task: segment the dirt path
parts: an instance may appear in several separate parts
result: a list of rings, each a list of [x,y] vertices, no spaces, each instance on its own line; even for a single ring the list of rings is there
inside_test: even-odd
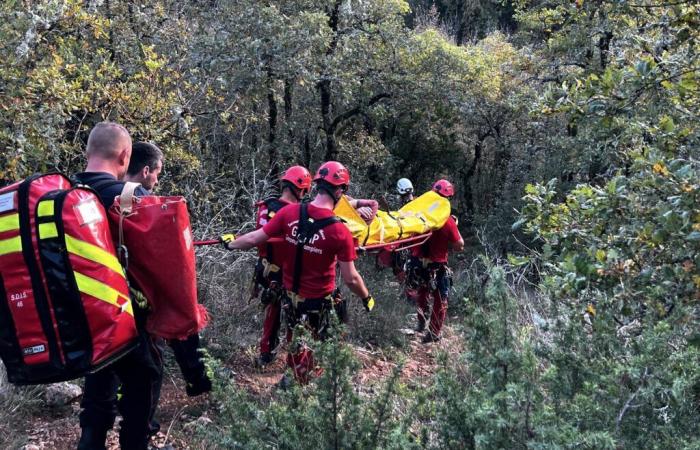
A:
[[[163,386],[157,417],[161,426],[161,431],[153,438],[152,443],[156,448],[163,448],[167,442],[177,449],[190,449],[189,443],[194,433],[192,425],[210,406],[206,395],[195,398],[187,398],[183,386],[176,386],[166,380],[167,384]],[[22,450],[75,450],[80,434],[80,430],[78,418],[79,406],[77,401],[65,408],[57,409],[42,409],[34,412],[25,423],[24,430],[28,443]],[[118,433],[114,430],[108,434],[107,445],[108,450],[119,450]]]
[[[437,356],[441,351],[456,352],[459,340],[448,328],[442,341],[428,345],[421,344],[417,336],[412,336],[404,354],[388,354],[379,349],[353,348],[362,367],[355,377],[356,382],[363,385],[380,383],[388,378],[403,360],[400,378],[403,383],[424,385],[430,383],[437,367]],[[182,380],[176,369],[170,369],[165,376],[157,416],[162,431],[152,439],[152,445],[156,448],[197,449],[194,425],[199,421],[204,421],[216,414],[206,394],[192,399],[186,396]],[[23,426],[28,443],[23,450],[75,450],[80,433],[78,422],[79,406],[76,402],[61,409],[41,409],[33,412]],[[284,349],[280,349],[280,357],[263,369],[254,367],[252,354],[242,353],[225,364],[231,370],[234,381],[258,398],[268,398],[274,394],[274,386],[280,380],[286,369]],[[119,449],[117,432],[111,431],[108,437],[108,450]]]

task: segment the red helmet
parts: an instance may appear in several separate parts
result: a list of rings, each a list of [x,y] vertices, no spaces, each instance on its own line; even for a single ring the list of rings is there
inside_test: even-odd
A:
[[[320,166],[313,180],[314,182],[324,181],[334,186],[350,185],[350,172],[341,163],[334,161],[328,161]]]
[[[290,167],[284,172],[280,178],[281,181],[286,181],[292,184],[298,188],[298,189],[307,190],[311,187],[311,175],[309,171],[302,166],[297,166]]]
[[[444,179],[440,179],[433,184],[432,190],[436,192],[442,196],[448,198],[454,195],[454,188],[452,184],[448,180]]]

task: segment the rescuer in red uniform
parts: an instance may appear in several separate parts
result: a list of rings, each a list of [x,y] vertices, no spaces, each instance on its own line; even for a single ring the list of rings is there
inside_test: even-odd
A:
[[[254,297],[260,296],[260,300],[265,307],[262,336],[260,343],[260,354],[257,360],[257,364],[262,367],[272,362],[275,356],[274,351],[279,342],[279,332],[281,325],[281,302],[284,295],[282,280],[283,253],[284,249],[282,243],[274,243],[268,242],[258,246],[258,260],[256,264],[254,275]],[[270,222],[277,213],[285,206],[299,203],[311,188],[312,178],[308,170],[301,166],[292,166],[285,171],[280,178],[281,197],[272,197],[258,203],[258,210],[256,218],[256,228],[260,229]]]
[[[455,218],[451,216],[439,230],[433,232],[432,236],[422,245],[414,248],[409,263],[409,288],[414,288],[418,319],[417,332],[424,332],[429,311],[429,298],[433,296],[433,303],[428,330],[423,338],[423,344],[438,341],[441,336],[441,330],[447,311],[448,297],[452,282],[451,272],[447,264],[449,250],[462,251],[464,247],[464,241],[458,230]],[[451,183],[444,179],[435,182],[432,189],[440,195],[448,199],[454,195],[454,189]]]
[[[331,322],[331,314],[339,308],[335,284],[336,264],[340,267],[342,279],[351,291],[362,299],[365,308],[369,311],[373,308],[374,302],[354,264],[356,256],[353,238],[350,232],[333,213],[334,206],[350,185],[350,174],[342,164],[330,160],[321,166],[314,177],[317,193],[313,201],[284,207],[264,227],[225,243],[228,249],[248,249],[265,243],[271,238],[281,239],[284,257],[282,268],[283,280],[290,329],[299,324],[306,326],[316,338],[322,338]],[[290,349],[287,360],[297,380],[306,382],[314,365],[309,348]]]

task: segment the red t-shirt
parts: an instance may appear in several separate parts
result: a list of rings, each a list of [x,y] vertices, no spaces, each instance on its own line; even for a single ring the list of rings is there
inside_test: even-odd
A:
[[[327,226],[319,231],[304,248],[302,259],[302,272],[299,285],[299,295],[305,298],[320,298],[332,293],[335,288],[336,261],[350,262],[356,260],[356,254],[352,236],[346,226],[339,222]],[[285,257],[283,263],[283,284],[286,290],[292,290],[296,247],[296,235],[301,205],[288,205],[281,209],[263,229],[268,236],[282,238],[281,244]],[[334,216],[333,211],[308,204],[308,217],[318,220]]]
[[[438,230],[434,231],[425,244],[413,248],[412,252],[412,256],[416,257],[429,259],[431,262],[446,263],[449,249],[449,244],[460,240],[461,236],[453,218],[449,217],[446,223]]]
[[[266,243],[258,246],[258,256],[269,260],[272,259],[271,262],[281,268],[283,259],[282,255],[283,249],[279,243]],[[256,217],[256,229],[261,228],[269,222],[276,214],[274,211],[269,211],[265,202],[260,202],[258,205],[258,209]],[[285,200],[280,198],[275,199],[284,205],[290,204]],[[268,246],[271,246],[272,254],[272,258],[268,258]]]

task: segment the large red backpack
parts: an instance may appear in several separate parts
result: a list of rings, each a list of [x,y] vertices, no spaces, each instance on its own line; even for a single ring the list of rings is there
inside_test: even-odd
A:
[[[125,249],[127,272],[133,284],[147,299],[150,311],[146,324],[146,330],[150,333],[168,339],[184,339],[205,327],[209,317],[204,306],[198,303],[195,256],[189,216],[185,199],[179,196],[151,196],[135,197],[134,193],[139,184],[126,182],[121,193],[108,210],[112,232],[120,248]]]
[[[126,353],[136,345],[137,333],[125,275],[117,259],[106,214],[95,191],[83,186],[76,186],[65,176],[58,174],[36,175],[0,190],[0,355],[7,369],[9,381],[16,384],[41,384],[77,378],[100,368]]]

